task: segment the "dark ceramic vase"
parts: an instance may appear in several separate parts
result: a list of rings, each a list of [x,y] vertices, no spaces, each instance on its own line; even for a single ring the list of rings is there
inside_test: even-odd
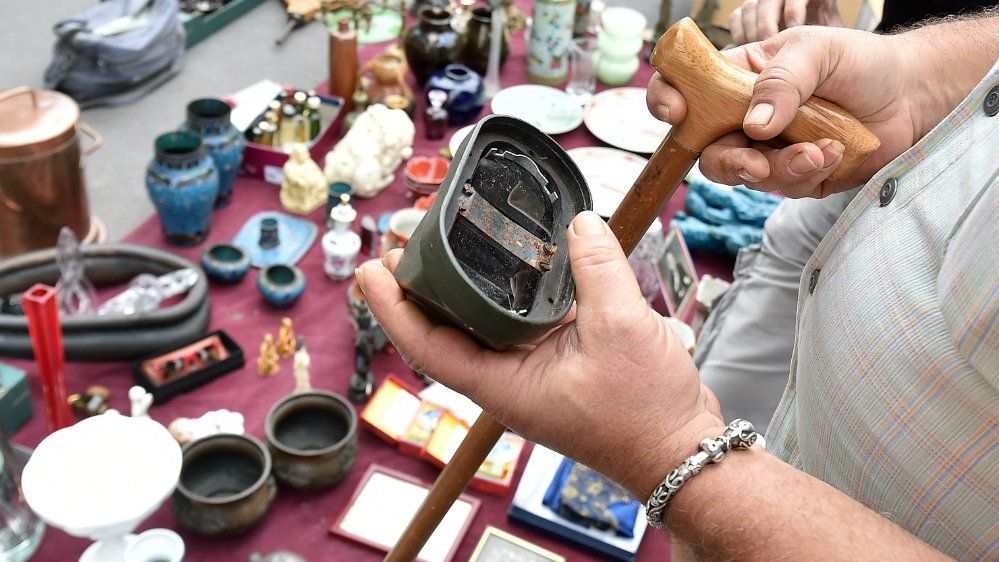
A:
[[[416,0],[412,5],[410,9],[411,15],[416,16],[418,15],[420,9],[424,7],[432,7],[444,9],[448,8],[450,5],[450,0]]]
[[[192,132],[200,136],[207,152],[213,160],[219,173],[219,189],[214,204],[215,209],[230,203],[237,172],[242,164],[245,142],[243,137],[230,121],[231,107],[222,100],[211,98],[193,100],[187,107],[187,120],[181,129]]]
[[[450,125],[464,125],[475,121],[484,106],[485,100],[484,86],[481,76],[466,66],[458,64],[451,64],[432,76],[427,82],[426,90],[441,90],[447,94],[447,100],[444,104],[444,108],[448,111],[448,121]]]
[[[268,413],[265,423],[265,429],[268,446],[274,462],[274,473],[280,482],[299,489],[319,489],[337,484],[347,476],[355,464],[358,449],[357,436],[357,415],[353,407],[342,396],[326,391],[315,390],[289,395],[274,405]]]
[[[146,182],[147,189],[157,211],[165,238],[168,243],[180,246],[196,245],[204,241],[210,229],[213,205],[218,192],[219,180],[217,169],[212,159],[206,154],[201,140],[197,135],[186,132],[172,132],[158,136],[155,142],[155,156],[147,167]]]
[[[474,71],[484,76],[487,72],[491,40],[491,7],[481,6],[472,10],[472,16],[468,24],[462,55],[463,62]],[[505,27],[501,35],[502,39],[500,54],[500,68],[505,62],[509,53],[509,45],[508,32]]]
[[[231,434],[217,434],[193,441],[183,448],[183,465],[177,488],[170,500],[170,505],[176,519],[183,526],[205,536],[234,536],[246,532],[264,516],[276,494],[276,483],[271,473],[272,463],[270,454],[261,442],[251,436]]]
[[[404,49],[408,62],[416,77],[418,84],[422,87],[433,74],[459,59],[463,45],[463,38],[451,25],[452,14],[447,10],[431,6],[425,6],[419,9],[419,24],[408,29],[404,38]]]

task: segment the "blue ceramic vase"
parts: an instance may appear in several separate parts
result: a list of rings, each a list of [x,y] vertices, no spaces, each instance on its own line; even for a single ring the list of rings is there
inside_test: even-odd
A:
[[[448,111],[448,120],[450,125],[464,125],[475,121],[484,106],[485,98],[483,82],[480,75],[466,66],[458,64],[451,64],[434,74],[427,82],[425,92],[433,90],[442,90],[449,96],[443,107]]]
[[[231,107],[220,99],[206,98],[191,101],[187,107],[187,121],[182,125],[181,130],[192,132],[200,136],[207,152],[215,163],[219,174],[219,189],[213,208],[219,208],[229,203],[232,197],[235,180],[243,160],[245,141],[243,137],[230,121]]]
[[[258,275],[258,288],[267,303],[277,308],[287,308],[294,304],[303,293],[306,285],[304,274],[296,266],[283,264],[276,264],[262,268]]]
[[[238,283],[245,275],[251,266],[249,258],[244,251],[237,246],[225,243],[213,245],[205,249],[201,255],[201,265],[208,277],[220,283],[229,284]]]
[[[213,205],[219,189],[219,176],[213,160],[207,155],[199,136],[186,132],[172,132],[158,136],[155,142],[155,156],[147,167],[146,182],[147,189],[159,216],[165,240],[171,244],[181,246],[196,245],[205,239],[210,229]]]

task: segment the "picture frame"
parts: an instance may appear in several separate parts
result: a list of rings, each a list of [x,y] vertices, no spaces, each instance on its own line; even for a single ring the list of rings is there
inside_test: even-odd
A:
[[[487,526],[469,561],[470,562],[565,562],[567,558],[545,549],[493,526]]]
[[[698,283],[698,278],[694,264],[682,234],[677,227],[673,226],[668,232],[659,252],[655,259],[656,273],[659,280],[660,289],[670,315],[686,322],[695,305]]]
[[[430,491],[431,485],[423,482],[414,477],[378,464],[371,464],[365,473],[346,504],[329,528],[329,533],[382,552],[388,552],[396,543]],[[452,562],[482,503],[478,499],[462,494],[452,506],[419,554],[417,560],[423,562]]]

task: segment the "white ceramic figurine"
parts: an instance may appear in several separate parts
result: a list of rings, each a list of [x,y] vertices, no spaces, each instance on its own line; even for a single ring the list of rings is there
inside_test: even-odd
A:
[[[401,163],[412,156],[415,131],[413,123],[404,111],[391,109],[383,105],[376,104],[369,107],[357,120],[342,140],[326,156],[324,169],[328,183],[343,182],[351,185],[356,196],[368,198],[375,196],[392,182],[395,171]]]

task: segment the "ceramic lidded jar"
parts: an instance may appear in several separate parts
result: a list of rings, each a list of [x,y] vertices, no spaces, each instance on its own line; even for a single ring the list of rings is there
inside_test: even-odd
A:
[[[243,161],[245,141],[243,137],[230,121],[231,107],[220,99],[206,98],[191,101],[187,107],[187,121],[182,125],[181,130],[193,132],[201,137],[204,147],[216,165],[219,175],[219,189],[214,204],[215,209],[230,203],[237,173]]]
[[[197,135],[187,132],[172,132],[158,136],[155,142],[155,156],[147,167],[146,182],[147,189],[159,216],[165,240],[169,243],[180,246],[192,246],[204,241],[210,229],[213,207],[219,188],[219,175],[214,162],[206,153],[201,140]]]
[[[640,66],[639,54],[643,46],[643,33],[647,22],[645,17],[638,11],[624,6],[605,9],[601,16],[601,28],[597,40],[600,54],[596,69],[597,77],[602,83],[613,86],[622,86],[630,82]]]
[[[527,64],[529,77],[532,82],[548,85],[558,85],[565,81],[567,73],[567,56],[572,37],[575,12],[575,0],[535,0],[533,17],[528,42]]]
[[[464,44],[462,35],[452,27],[452,14],[447,10],[431,6],[427,6],[419,9],[419,24],[408,29],[403,40],[406,57],[416,77],[418,84],[422,87],[433,74],[459,59]]]
[[[458,64],[451,64],[434,74],[427,82],[428,101],[430,91],[437,90],[444,91],[448,95],[443,107],[448,111],[448,121],[450,125],[464,125],[475,121],[484,106],[485,100],[484,86],[481,76],[466,66]]]
[[[465,42],[462,53],[462,60],[470,68],[481,75],[485,75],[487,71],[491,39],[491,29],[492,9],[486,5],[472,9],[472,14],[467,27]],[[500,54],[500,66],[504,65],[509,53],[509,32],[505,25],[501,35],[502,39]]]

